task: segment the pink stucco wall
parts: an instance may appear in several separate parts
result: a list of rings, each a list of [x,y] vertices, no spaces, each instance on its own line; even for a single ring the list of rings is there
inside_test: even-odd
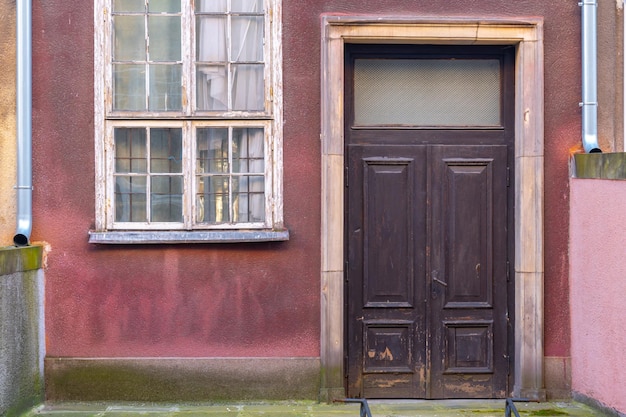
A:
[[[626,344],[626,332],[624,322],[626,315],[626,303],[624,299],[626,292],[626,215],[626,181],[572,179],[570,195],[571,208],[570,229],[570,267],[572,382],[573,391],[594,399],[621,412],[626,412],[626,397],[623,392],[626,385],[626,356],[623,351]]]
[[[318,356],[320,324],[320,156],[319,137],[320,115],[320,16],[325,13],[376,14],[394,16],[541,16],[545,23],[545,194],[545,255],[546,263],[545,354],[550,357],[569,357],[569,319],[566,308],[557,307],[567,304],[568,180],[567,153],[562,151],[579,143],[576,132],[580,131],[579,8],[575,2],[562,2],[556,7],[542,0],[520,2],[447,0],[410,1],[404,0],[295,0],[283,1],[284,141],[284,196],[285,220],[292,239],[282,244],[106,247],[87,244],[87,233],[94,224],[93,33],[93,2],[79,8],[71,1],[49,0],[33,3],[33,87],[34,219],[33,240],[46,240],[52,250],[48,257],[46,304],[47,354],[52,357],[185,356]]]

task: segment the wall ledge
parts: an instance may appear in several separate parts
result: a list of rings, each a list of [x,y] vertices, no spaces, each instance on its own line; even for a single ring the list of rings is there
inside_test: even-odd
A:
[[[626,179],[626,152],[619,152],[617,153],[584,153],[574,154],[571,163],[571,176],[575,178],[588,179],[601,179],[622,180]]]
[[[43,247],[38,245],[32,245],[34,246],[18,247],[12,246],[4,247],[0,247],[0,276],[5,275],[10,275],[16,273],[41,269],[43,264]]]

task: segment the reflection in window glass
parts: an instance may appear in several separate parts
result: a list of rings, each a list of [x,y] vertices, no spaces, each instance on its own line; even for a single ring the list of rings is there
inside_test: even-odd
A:
[[[184,185],[182,173],[182,128],[126,128],[120,127],[114,129],[115,156],[115,222],[183,222],[183,197]]]
[[[262,128],[234,128],[198,128],[196,148],[197,160],[196,219],[199,223],[217,224],[224,223],[261,222],[265,220],[264,132]]]

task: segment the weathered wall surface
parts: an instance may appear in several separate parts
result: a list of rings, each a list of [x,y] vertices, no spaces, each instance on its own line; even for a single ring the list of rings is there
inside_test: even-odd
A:
[[[0,109],[0,202],[0,246],[12,244],[15,230],[16,218],[15,192],[13,187],[16,183],[16,168],[15,164],[16,150],[16,122],[15,118],[16,102],[15,94],[16,60],[16,29],[15,25],[16,9],[16,1],[6,0],[0,0],[0,51]]]
[[[610,408],[626,413],[626,399],[623,388],[626,384],[624,347],[626,343],[626,333],[623,328],[626,309],[623,297],[626,292],[626,259],[623,254],[626,243],[626,217],[615,213],[622,213],[626,204],[626,182],[611,180],[571,179],[570,255],[572,342],[572,390],[586,397],[591,398]]]
[[[93,8],[89,3],[79,8],[69,1],[51,0],[33,3],[34,35],[34,218],[33,240],[44,239],[51,244],[46,295],[49,357],[125,358],[130,357],[320,357],[320,308],[320,14],[331,13],[431,16],[542,16],[545,20],[545,163],[545,241],[546,245],[545,280],[546,301],[545,322],[545,355],[555,358],[569,358],[570,352],[568,301],[568,150],[580,142],[580,10],[575,2],[562,0],[548,3],[542,0],[508,1],[427,0],[420,2],[401,0],[284,0],[283,8],[284,102],[284,192],[285,222],[292,236],[289,242],[232,245],[128,246],[100,246],[87,244],[87,231],[94,227],[93,37]]]
[[[597,35],[598,41],[598,142],[603,152],[620,152],[624,150],[623,137],[623,89],[624,83],[622,71],[624,59],[623,46],[623,24],[624,6],[622,1],[598,1],[598,31]]]
[[[16,416],[30,407],[44,400],[43,374],[43,355],[41,339],[42,333],[43,271],[41,267],[42,248],[36,246],[25,248],[0,248],[0,416]]]

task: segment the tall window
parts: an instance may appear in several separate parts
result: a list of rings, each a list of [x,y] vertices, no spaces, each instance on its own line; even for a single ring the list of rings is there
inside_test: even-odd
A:
[[[280,0],[96,0],[95,20],[96,24],[95,64],[96,82],[96,171],[97,175],[96,230],[91,232],[91,241],[103,243],[113,233],[123,241],[129,241],[121,233],[131,230],[139,243],[148,236],[152,239],[172,239],[166,231],[179,231],[175,238],[185,242],[190,237],[181,231],[221,231],[220,239],[229,240],[229,230],[234,240],[264,240],[264,231],[282,230],[281,177],[282,151],[281,98]],[[214,235],[196,233],[191,241]]]

